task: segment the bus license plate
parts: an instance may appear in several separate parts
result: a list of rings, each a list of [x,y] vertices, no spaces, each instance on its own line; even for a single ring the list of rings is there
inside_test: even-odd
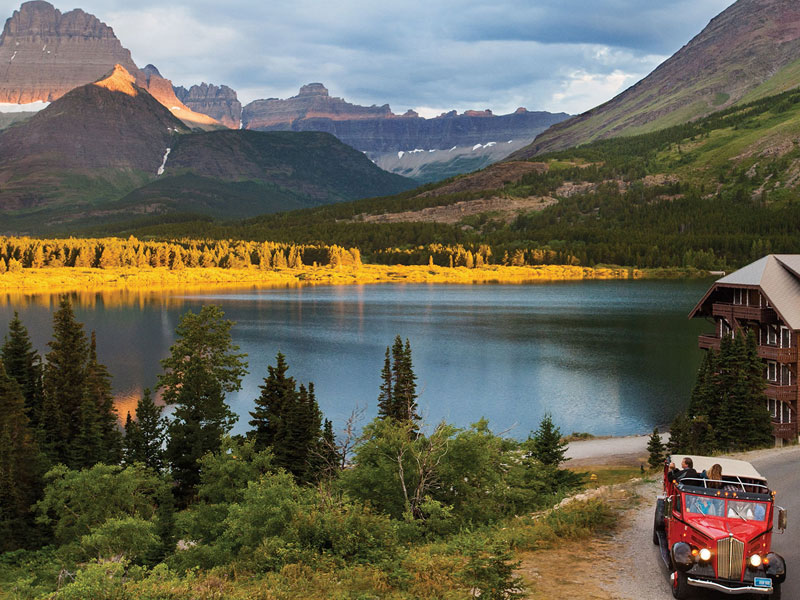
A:
[[[754,586],[761,588],[772,588],[772,580],[769,578],[760,578],[758,577],[754,579]]]

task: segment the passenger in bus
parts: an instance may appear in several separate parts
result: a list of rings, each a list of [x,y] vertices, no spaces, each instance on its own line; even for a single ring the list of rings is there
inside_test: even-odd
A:
[[[702,473],[702,476],[707,480],[706,487],[718,489],[722,489],[722,470],[721,465],[716,463],[711,466],[709,470]]]
[[[681,469],[678,470],[673,461],[669,465],[668,481],[675,482],[685,478],[699,478],[698,474],[693,467],[693,462],[691,458],[685,457],[681,463]]]

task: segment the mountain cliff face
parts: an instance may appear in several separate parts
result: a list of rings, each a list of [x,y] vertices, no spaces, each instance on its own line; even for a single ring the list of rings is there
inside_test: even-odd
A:
[[[134,216],[181,212],[231,218],[399,192],[413,187],[413,181],[380,170],[367,157],[325,133],[258,132],[225,130],[200,133],[190,129],[137,83],[137,79],[118,64],[109,75],[97,82],[73,89],[25,122],[14,125],[0,133],[0,232],[37,232],[50,228],[128,219]]]
[[[172,138],[178,133],[188,133],[189,129],[145,90],[137,86],[135,78],[122,67],[118,65],[109,76],[93,84],[82,86],[72,90],[25,122],[9,128],[0,135],[0,209],[13,210],[46,204],[65,191],[65,173],[102,174],[118,169],[123,179],[155,175]]]
[[[294,123],[302,120],[318,118],[337,121],[344,120],[372,119],[394,117],[388,105],[365,107],[352,104],[340,98],[330,96],[327,89],[320,83],[312,83],[301,87],[298,95],[287,99],[275,99],[257,100],[244,107],[243,128],[258,130],[289,130]]]
[[[135,77],[138,86],[149,91],[155,98],[190,126],[205,128],[219,127],[218,123],[207,115],[193,112],[177,99],[170,83],[153,66],[140,70],[133,62],[129,51],[123,47],[111,28],[92,15],[78,9],[63,14],[47,2],[39,0],[24,3],[6,22],[0,40],[0,103],[52,102],[75,88],[98,80],[118,64]]]
[[[0,41],[0,103],[27,103],[37,101],[50,102],[62,96],[72,89],[98,79],[118,63],[130,72],[137,72],[129,51],[121,46],[112,29],[93,16],[79,9],[63,14],[47,2],[37,0],[25,3],[6,21]]]
[[[182,86],[174,88],[176,96],[188,107],[193,111],[207,115],[215,119],[227,127],[233,129],[240,129],[242,114],[242,106],[237,97],[236,91],[224,85],[218,86],[211,84],[202,83],[193,86],[188,90]]]
[[[422,118],[412,110],[397,116],[388,105],[366,107],[349,103],[342,99],[330,96],[327,89],[319,82],[302,86],[298,95],[288,99],[257,100],[244,107],[242,121],[244,128],[262,131],[320,131],[330,133],[345,143],[365,153],[382,168],[411,177],[421,182],[433,181],[480,168],[501,159],[509,153],[524,146],[547,127],[568,117],[565,113],[530,112],[522,108],[509,115],[494,116],[490,111],[467,111],[461,115],[453,111],[432,119]]]
[[[644,79],[608,102],[555,126],[540,136],[528,147],[514,154],[512,158],[527,158],[544,152],[563,149],[597,139],[648,132],[695,119],[739,102],[746,102],[782,92],[797,86],[800,81],[800,4],[794,0],[740,0],[712,20],[704,30]]]

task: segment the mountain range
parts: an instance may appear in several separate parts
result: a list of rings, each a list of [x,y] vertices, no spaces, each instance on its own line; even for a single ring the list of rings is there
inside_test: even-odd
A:
[[[6,22],[0,42],[0,103],[26,104],[56,100],[75,87],[96,81],[118,63],[134,76],[139,87],[145,89],[189,127],[209,130],[217,128],[329,132],[352,147],[367,153],[374,162],[386,170],[415,178],[419,182],[435,181],[483,167],[526,145],[549,126],[568,117],[566,113],[529,112],[522,108],[510,115],[494,116],[488,111],[467,111],[463,114],[447,113],[436,119],[424,119],[412,111],[399,116],[392,113],[388,105],[364,107],[330,96],[322,83],[304,85],[297,96],[283,100],[277,99],[256,100],[243,107],[232,87],[203,83],[188,87],[175,86],[150,64],[140,69],[109,26],[79,8],[63,13],[44,0],[23,3]],[[12,120],[25,118],[17,114]]]
[[[69,91],[29,119],[0,132],[0,212],[3,232],[74,228],[79,225],[126,219],[143,215],[157,216],[180,212],[231,218],[248,216],[402,191],[413,186],[412,181],[379,169],[362,154],[324,133],[290,134],[227,130],[200,132],[191,129],[153,97],[123,66],[117,65],[105,78]]]
[[[263,131],[324,131],[332,134],[347,144],[366,153],[374,162],[386,170],[410,177],[421,183],[438,180],[479,169],[503,158],[515,150],[523,147],[551,125],[567,118],[567,113],[532,112],[520,107],[513,114],[496,116],[489,110],[478,111],[472,110],[460,114],[452,111],[430,119],[423,118],[411,110],[399,115],[392,112],[389,105],[364,107],[331,96],[322,83],[311,83],[300,88],[298,95],[287,99],[258,100],[244,106],[242,127]]]

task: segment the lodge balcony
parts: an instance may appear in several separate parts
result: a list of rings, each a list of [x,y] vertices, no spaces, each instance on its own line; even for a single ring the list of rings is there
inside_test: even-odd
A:
[[[730,323],[734,323],[734,319],[756,321],[760,323],[778,323],[777,315],[773,308],[742,305],[729,303],[722,303],[718,302],[712,304],[712,314],[715,316],[725,317]]]
[[[796,427],[798,423],[781,423],[773,422],[772,425],[774,437],[792,441],[798,434]]]
[[[773,360],[782,363],[793,363],[797,362],[798,356],[797,347],[781,348],[776,346],[760,345],[758,347],[758,353],[759,357],[768,360]]]
[[[768,383],[765,389],[765,394],[768,398],[772,398],[782,402],[793,404],[797,399],[797,392],[798,388],[797,385],[781,385],[773,383]]]
[[[776,346],[758,345],[758,354],[761,359],[772,360],[782,363],[796,363],[798,359],[798,347],[781,348]],[[711,349],[720,350],[721,339],[713,334],[702,334],[698,336],[698,345],[700,349]]]
[[[700,349],[704,349],[706,350],[710,349],[719,350],[720,348],[721,339],[717,337],[713,334],[701,334],[698,338],[698,344]]]

